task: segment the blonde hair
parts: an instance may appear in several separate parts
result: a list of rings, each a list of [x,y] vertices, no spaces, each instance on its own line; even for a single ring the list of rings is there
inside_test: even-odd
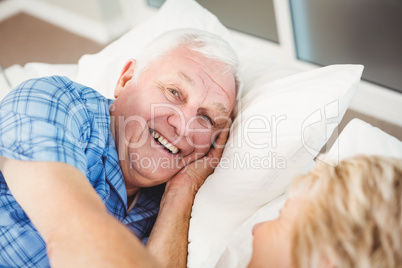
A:
[[[295,179],[290,191],[290,197],[300,197],[307,201],[295,223],[292,233],[292,258],[294,267],[323,267],[327,264],[343,268],[354,267],[402,267],[402,160],[376,156],[358,156],[341,162],[335,167],[328,165],[320,165],[310,173]]]

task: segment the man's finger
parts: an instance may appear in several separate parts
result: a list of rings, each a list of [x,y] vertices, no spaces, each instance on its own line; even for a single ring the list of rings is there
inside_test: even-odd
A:
[[[221,131],[215,141],[208,154],[209,157],[216,157],[220,158],[222,156],[223,150],[227,141],[229,135],[230,125],[232,123],[228,122],[227,123],[223,129]]]
[[[225,126],[219,134],[215,141],[214,146],[215,147],[219,148],[223,148],[226,143],[227,140],[229,135],[230,128],[231,122],[228,121]]]

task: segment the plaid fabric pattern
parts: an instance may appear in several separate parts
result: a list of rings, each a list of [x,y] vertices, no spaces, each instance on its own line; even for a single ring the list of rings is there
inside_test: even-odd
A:
[[[55,161],[67,163],[79,169],[87,178],[111,214],[123,223],[145,243],[155,221],[159,208],[160,200],[164,190],[164,185],[154,187],[141,190],[139,199],[133,209],[128,214],[126,189],[119,163],[117,151],[109,127],[110,121],[109,108],[113,101],[106,99],[94,90],[74,82],[65,77],[55,76],[28,80],[9,93],[0,103],[0,155],[9,158],[30,161]],[[49,261],[47,257],[45,243],[23,210],[18,204],[10,192],[3,176],[0,170],[0,267],[49,267]]]

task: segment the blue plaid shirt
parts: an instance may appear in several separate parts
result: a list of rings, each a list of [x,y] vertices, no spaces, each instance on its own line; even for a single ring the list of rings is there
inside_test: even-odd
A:
[[[145,243],[155,221],[159,208],[160,200],[163,193],[164,185],[141,189],[139,199],[133,209],[128,214],[126,190],[116,148],[109,127],[110,119],[109,108],[112,103],[94,90],[74,82],[65,77],[55,76],[29,80],[21,84],[3,99],[0,103],[0,155],[9,158],[27,161],[54,161],[67,163],[79,169],[87,178],[105,205],[108,211],[124,224]],[[0,267],[49,267],[49,262],[44,241],[27,216],[12,195],[0,170]]]

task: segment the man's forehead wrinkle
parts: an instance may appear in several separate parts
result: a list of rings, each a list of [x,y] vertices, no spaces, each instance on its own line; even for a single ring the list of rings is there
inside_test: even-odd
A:
[[[226,97],[230,100],[229,94],[223,89],[225,88],[221,88],[223,87],[217,83],[208,73],[207,75],[211,80],[214,84],[215,84],[225,93]]]
[[[187,83],[191,85],[194,85],[195,83],[193,79],[183,72],[181,71],[179,72],[178,73],[179,77],[183,79]]]
[[[214,102],[212,105],[224,115],[227,115],[227,109],[222,103]],[[223,87],[216,82],[207,72],[206,74],[211,81],[221,89],[224,93],[226,97],[226,98],[230,100],[229,94],[225,91]],[[211,88],[206,89],[209,91],[210,91]]]

